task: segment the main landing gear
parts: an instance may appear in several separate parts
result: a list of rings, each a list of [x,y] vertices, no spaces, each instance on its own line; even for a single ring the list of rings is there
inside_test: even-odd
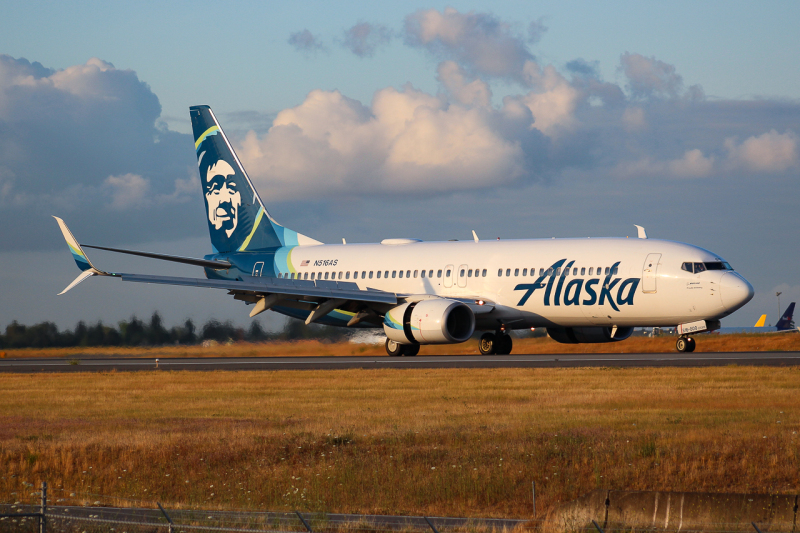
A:
[[[389,339],[386,339],[385,346],[386,351],[389,356],[416,356],[419,352],[420,348],[420,344],[401,344]]]
[[[690,353],[694,351],[696,344],[694,339],[690,337],[679,337],[676,342],[676,349],[680,352],[686,352]]]
[[[482,335],[479,342],[479,349],[481,354],[486,355],[507,355],[511,353],[513,346],[512,338],[509,335],[502,332],[494,333],[487,332]]]

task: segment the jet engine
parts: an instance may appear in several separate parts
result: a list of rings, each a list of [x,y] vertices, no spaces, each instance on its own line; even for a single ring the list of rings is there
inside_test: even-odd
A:
[[[633,332],[633,327],[621,327],[617,328],[612,337],[612,328],[608,327],[566,327],[564,328],[547,328],[548,335],[554,340],[560,343],[574,344],[581,343],[601,343],[622,341],[630,337]]]
[[[467,305],[453,300],[437,298],[408,303],[394,308],[387,312],[384,318],[384,330],[389,339],[401,344],[448,344],[464,342],[470,338],[475,328],[475,318],[473,313]]]

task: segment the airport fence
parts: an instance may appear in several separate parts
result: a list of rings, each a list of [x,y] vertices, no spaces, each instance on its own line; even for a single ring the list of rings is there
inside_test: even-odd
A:
[[[0,503],[0,532],[43,533],[182,533],[215,532],[250,533],[260,532],[277,533],[523,533],[531,530],[546,533],[630,533],[641,532],[688,533],[798,533],[796,521],[790,528],[768,528],[776,524],[738,523],[693,524],[689,527],[666,527],[634,525],[609,521],[607,517],[566,522],[548,517],[533,519],[463,518],[445,517],[343,514],[311,512],[281,512],[210,509],[188,509],[175,505],[168,508],[159,502],[131,499],[58,489],[48,494],[47,484],[43,483],[41,487],[23,495],[17,494],[14,502]]]

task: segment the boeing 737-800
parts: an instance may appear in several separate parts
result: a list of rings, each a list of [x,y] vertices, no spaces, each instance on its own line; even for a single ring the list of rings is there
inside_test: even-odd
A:
[[[586,238],[580,239],[478,240],[451,242],[427,242],[406,238],[387,239],[375,244],[324,244],[278,224],[269,213],[208,105],[189,108],[213,254],[197,259],[86,245],[81,246],[61,219],[55,217],[82,273],[61,294],[91,276],[111,276],[126,281],[222,289],[252,307],[251,317],[269,309],[304,321],[354,328],[384,328],[388,355],[417,355],[420,345],[466,342],[476,331],[483,331],[478,347],[483,354],[509,354],[513,348],[509,330],[545,327],[552,338],[562,343],[593,343],[622,341],[630,336],[634,327],[678,327],[677,350],[692,352],[696,346],[691,334],[718,328],[721,320],[752,299],[754,288],[719,255],[689,244],[647,238],[640,228],[639,238]],[[112,273],[95,268],[83,248],[97,248],[204,267],[206,279]]]

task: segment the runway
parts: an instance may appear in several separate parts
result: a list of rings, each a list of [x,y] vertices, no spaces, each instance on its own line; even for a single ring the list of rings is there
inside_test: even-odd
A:
[[[47,373],[133,371],[212,371],[217,370],[236,371],[319,370],[352,369],[386,369],[502,368],[645,367],[694,367],[735,365],[790,366],[800,365],[800,352],[738,352],[716,353],[675,353],[646,354],[641,353],[621,354],[614,353],[596,354],[549,354],[492,356],[472,355],[399,357],[379,356],[353,356],[331,357],[312,356],[296,357],[206,358],[150,358],[84,357],[29,359],[0,359],[0,373]]]

